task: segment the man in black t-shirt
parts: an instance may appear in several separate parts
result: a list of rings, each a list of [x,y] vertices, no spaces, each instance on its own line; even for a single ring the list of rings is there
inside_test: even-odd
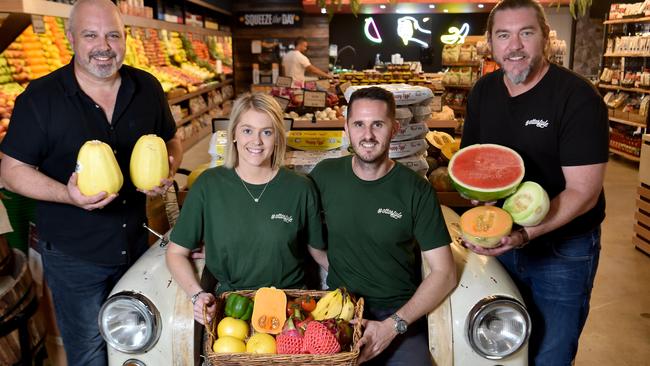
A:
[[[78,0],[71,10],[67,33],[75,54],[72,62],[42,78],[33,81],[17,99],[9,130],[0,148],[4,154],[1,166],[1,177],[9,190],[37,200],[37,223],[45,276],[53,295],[57,319],[70,365],[105,365],[107,361],[106,347],[99,333],[97,317],[100,308],[113,286],[130,265],[147,249],[147,234],[142,225],[146,220],[145,195],[159,195],[171,183],[171,179],[163,179],[160,186],[142,193],[136,191],[129,174],[129,162],[132,149],[139,137],[146,134],[155,134],[165,140],[170,159],[170,172],[172,177],[182,160],[182,147],[175,133],[175,124],[162,88],[151,74],[122,65],[126,46],[124,27],[117,7],[108,0]],[[77,152],[87,140],[100,140],[111,146],[124,177],[124,183],[118,194],[99,193],[93,196],[85,196],[78,190],[75,169]]]
[[[608,155],[608,119],[605,105],[595,88],[586,80],[570,71],[549,62],[545,53],[549,46],[549,29],[542,7],[533,0],[504,0],[493,9],[488,19],[487,34],[493,57],[500,69],[480,79],[470,93],[461,147],[481,143],[494,143],[507,146],[517,151],[524,160],[526,172],[525,180],[535,181],[543,186],[551,199],[551,208],[546,218],[537,226],[515,229],[497,248],[485,249],[467,243],[467,247],[480,254],[498,256],[517,284],[524,297],[533,322],[530,343],[530,361],[531,365],[569,366],[577,353],[578,340],[588,313],[590,296],[600,253],[600,225],[605,215],[603,182]]]

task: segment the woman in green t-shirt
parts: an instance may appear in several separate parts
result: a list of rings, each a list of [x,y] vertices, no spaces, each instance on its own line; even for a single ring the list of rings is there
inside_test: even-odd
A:
[[[189,192],[172,232],[166,256],[167,265],[173,277],[194,302],[194,318],[203,324],[203,306],[208,304],[208,321],[215,314],[215,296],[201,288],[191,262],[191,251],[205,243],[206,266],[219,282],[217,293],[271,286],[279,288],[304,288],[304,263],[307,251],[327,270],[327,261],[321,223],[318,197],[313,183],[306,177],[282,167],[286,144],[282,109],[272,96],[260,93],[242,95],[234,102],[227,133],[228,140],[224,166],[208,169],[199,176]]]

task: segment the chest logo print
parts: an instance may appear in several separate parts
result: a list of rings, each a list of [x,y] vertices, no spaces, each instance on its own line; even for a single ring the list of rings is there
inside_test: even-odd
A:
[[[386,208],[380,208],[377,210],[377,214],[383,214],[387,215],[393,219],[397,220],[402,218],[402,213]]]
[[[293,217],[289,215],[286,215],[281,213],[271,214],[271,220],[281,220],[285,222],[286,223],[290,223],[293,221]]]
[[[539,128],[544,128],[548,127],[549,123],[548,120],[547,120],[532,119],[525,122],[525,126],[532,125],[534,125]]]

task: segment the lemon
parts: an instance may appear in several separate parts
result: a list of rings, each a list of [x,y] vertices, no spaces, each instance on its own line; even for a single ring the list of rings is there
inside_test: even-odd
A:
[[[220,337],[214,342],[213,347],[213,351],[216,353],[241,353],[246,352],[246,347],[245,343],[241,340],[233,337],[227,336],[223,336],[225,337]]]
[[[268,334],[264,333],[256,333],[252,336],[251,336],[246,345],[246,353],[255,353],[257,354],[264,353],[276,354],[276,342],[274,337]]]
[[[249,328],[248,323],[240,319],[236,319],[231,317],[225,317],[218,323],[217,330],[218,339],[225,336],[230,336],[238,339],[242,341],[247,338],[249,332]]]

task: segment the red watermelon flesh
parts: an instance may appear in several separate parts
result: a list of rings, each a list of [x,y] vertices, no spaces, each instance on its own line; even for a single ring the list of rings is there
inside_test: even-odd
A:
[[[467,198],[483,201],[493,201],[506,197],[514,192],[523,179],[525,171],[523,160],[518,153],[507,147],[494,144],[478,144],[466,147],[458,151],[452,158],[449,164],[449,174],[456,189]]]

